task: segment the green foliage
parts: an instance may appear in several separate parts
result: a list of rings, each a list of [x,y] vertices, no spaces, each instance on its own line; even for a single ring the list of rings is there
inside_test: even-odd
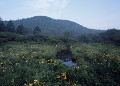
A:
[[[79,37],[79,41],[86,43],[90,42],[90,39],[85,35],[83,35]]]
[[[17,35],[15,33],[5,32],[0,32],[0,43],[8,42],[11,41],[15,41]]]
[[[109,43],[114,43],[116,45],[120,45],[120,30],[114,29],[115,28],[111,29],[110,29],[106,31],[99,34],[87,34],[78,36],[77,39],[80,41],[78,42],[89,43],[104,43],[102,42]]]
[[[83,26],[71,21],[65,20],[57,20],[44,16],[34,16],[34,17],[23,19],[18,20],[14,21],[11,21],[14,23],[15,27],[16,27],[22,23],[22,25],[23,23],[25,27],[29,28],[30,33],[34,33],[32,32],[36,26],[40,27],[40,28],[44,34],[48,35],[57,36],[55,35],[60,36],[64,36],[64,32],[68,31],[71,32],[72,30],[72,35],[75,36],[79,36],[81,34],[93,33],[102,32],[102,31],[91,29],[87,29],[89,28],[83,27]],[[5,21],[6,23],[9,21]]]
[[[87,34],[85,35],[81,35],[76,38],[81,42],[86,43],[99,43],[103,42],[101,36],[100,38],[99,34]]]
[[[15,32],[15,27],[12,21],[9,21],[6,27],[8,32]]]
[[[0,61],[1,71],[0,76],[0,80],[3,82],[0,82],[0,84],[4,86],[9,85],[18,85],[22,86],[26,83],[27,84],[31,83],[36,79],[40,80],[42,82],[55,82],[57,74],[58,73],[53,73],[56,71],[52,70],[51,71],[51,66],[49,65],[53,65],[54,70],[56,66],[61,66],[58,63],[60,62],[56,60],[53,60],[51,64],[48,64],[47,62],[47,58],[55,58],[55,55],[59,48],[64,48],[64,46],[60,44],[57,45],[59,46],[54,45],[36,44],[28,45],[30,44],[17,44],[17,45],[14,43],[11,44],[5,45],[5,46],[0,48],[0,55],[0,56],[2,60]],[[45,56],[48,55],[50,56]],[[5,48],[6,46],[6,50]],[[4,52],[3,50],[4,48]],[[37,59],[36,57],[37,55]],[[9,54],[6,54],[7,53]],[[54,78],[51,78],[52,77]]]
[[[25,27],[21,24],[20,26],[19,24],[16,30],[16,33],[21,35],[25,35],[26,34]]]
[[[80,58],[77,62],[79,66],[84,67],[86,66],[88,70],[86,71],[92,73],[93,73],[97,81],[96,83],[99,85],[118,85],[119,81],[119,77],[118,72],[120,72],[119,67],[120,67],[119,63],[120,64],[119,58],[120,54],[117,52],[120,52],[119,47],[113,46],[115,45],[107,44],[102,44],[98,43],[100,44],[84,44],[72,46],[71,49],[72,52],[74,57],[78,57]]]
[[[114,29],[115,28],[111,29],[110,29],[105,32],[100,34],[101,38],[106,42],[112,42],[116,44],[117,45],[119,45],[120,43],[120,30]]]
[[[73,37],[73,31],[65,31],[64,34],[65,37]]]
[[[26,42],[27,41],[27,37],[24,35],[17,35],[16,39],[15,40],[15,41]]]
[[[47,41],[47,37],[44,35],[40,34],[36,34],[33,36],[33,40],[37,42],[42,42]]]
[[[5,32],[6,30],[7,32],[6,27],[3,21],[0,21],[0,32]]]
[[[33,34],[37,34],[41,33],[41,31],[39,27],[37,25],[33,31]]]
[[[59,37],[57,37],[57,39],[62,41],[66,46],[68,46],[76,42],[78,42],[73,38],[61,36]]]
[[[0,18],[0,21],[2,21],[2,18]]]
[[[109,85],[115,86],[119,86],[120,78],[120,51],[120,47],[109,43],[105,44],[105,43],[92,43],[94,42],[100,42],[100,41],[102,37],[96,34],[96,35],[91,34],[85,35],[80,35],[84,37],[79,40],[83,42],[87,42],[85,43],[79,44],[75,39],[67,37],[52,37],[41,34],[31,34],[27,35],[21,34],[23,35],[7,32],[1,32],[0,35],[0,44],[1,42],[0,51],[0,80],[0,84],[3,86],[24,86],[28,85],[39,86],[43,85],[60,86],[80,86],[78,85],[87,86],[93,86],[91,85],[98,86],[111,86]],[[56,58],[56,53],[61,50],[65,50],[69,48],[72,54],[72,58],[77,58],[77,67],[70,67],[63,64],[62,63],[63,61]],[[114,36],[117,33],[115,29],[111,31],[109,31],[103,34],[110,33],[108,34],[114,33],[112,40],[108,38],[107,38],[109,41],[116,42],[118,36]],[[22,26],[20,26],[20,28],[25,28]],[[89,41],[85,40],[88,39]]]
[[[32,85],[35,86],[47,85],[58,86],[77,86],[81,85],[86,86],[93,86],[91,85],[97,86],[95,85],[102,86],[108,86],[112,85],[115,86],[119,85],[120,79],[120,74],[119,76],[120,68],[120,60],[119,62],[120,57],[120,53],[119,47],[109,44],[102,44],[98,43],[92,44],[75,44],[70,47],[71,51],[72,51],[73,57],[79,57],[79,60],[77,60],[77,67],[70,67],[60,63],[64,62],[60,60],[55,58],[56,53],[62,49],[65,50],[66,48],[65,44],[60,43],[56,45],[57,44],[43,43],[39,44],[28,42],[30,43],[28,43],[11,42],[7,43],[3,46],[1,46],[0,51],[0,78],[0,84],[3,86],[9,86],[7,85],[14,86]]]

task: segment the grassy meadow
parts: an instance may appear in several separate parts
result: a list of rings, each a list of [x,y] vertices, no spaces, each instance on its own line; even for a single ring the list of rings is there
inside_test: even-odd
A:
[[[62,60],[56,58],[56,55],[58,51],[67,49],[64,43],[60,43],[54,44],[46,43],[26,42],[28,43],[16,42],[8,42],[0,46],[0,85],[3,86],[116,86],[120,85],[120,73],[120,47],[112,44],[98,43],[93,43],[85,44],[75,43],[70,46],[70,49],[72,53],[72,58],[78,58],[77,62],[78,66],[76,67],[70,67],[63,64],[62,65]]]
[[[2,17],[1,19],[0,17],[0,86],[120,86],[120,30],[115,28],[111,29],[105,30],[90,29],[73,22],[67,20],[63,21],[58,19],[58,20],[43,16],[35,16],[35,17],[20,19],[13,21],[14,20],[7,21],[3,21]],[[63,65],[63,60],[57,58],[62,57],[64,60],[69,61],[68,64],[74,66],[68,66],[64,64]],[[76,65],[77,62],[77,67]]]

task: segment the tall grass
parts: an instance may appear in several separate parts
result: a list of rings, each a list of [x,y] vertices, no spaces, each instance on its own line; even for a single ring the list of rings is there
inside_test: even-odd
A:
[[[99,43],[91,44],[74,44],[70,47],[73,57],[73,58],[80,57],[77,61],[77,67],[70,67],[60,63],[62,63],[63,62],[55,57],[58,51],[67,49],[65,45],[61,43],[54,44],[50,43],[35,43],[31,42],[26,43],[18,42],[9,42],[0,47],[0,84],[3,86],[48,86],[81,86],[79,85],[86,86],[90,86],[94,85],[103,86],[108,85],[108,86],[112,85],[115,86],[119,85],[120,79],[120,74],[119,76],[120,70],[120,47],[117,47],[111,44],[103,44]]]

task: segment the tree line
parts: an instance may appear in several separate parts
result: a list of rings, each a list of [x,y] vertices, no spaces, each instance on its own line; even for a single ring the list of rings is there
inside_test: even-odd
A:
[[[73,31],[65,31],[63,36],[60,36],[63,38],[59,38],[59,35],[56,39],[58,40],[56,41],[61,40],[66,43],[66,42],[69,43],[69,38],[71,38],[75,40],[78,40],[79,42],[88,43],[113,43],[117,45],[120,45],[120,30],[116,29],[112,28],[114,29],[109,29],[105,31],[100,33],[96,33],[92,34],[93,33],[81,34],[79,32],[79,36],[75,37],[74,36]],[[33,31],[32,30],[33,35],[29,35],[29,33],[28,29],[21,24],[19,25],[15,28],[15,27],[12,21],[11,20],[6,24],[4,24],[4,23],[0,17],[0,32],[3,32],[1,33],[0,34],[1,37],[0,38],[2,40],[1,42],[5,41],[6,38],[8,41],[8,37],[11,40],[15,37],[13,36],[14,34],[9,34],[12,33],[14,33],[20,35],[23,35],[21,36],[16,37],[17,40],[19,37],[20,41],[22,39],[24,41],[25,41],[25,37],[23,36],[27,35],[27,40],[31,40],[29,41],[33,40],[37,41],[46,40],[50,38],[51,37],[47,38],[46,39],[47,35],[39,34],[41,33],[41,29],[37,26],[35,27]],[[2,33],[4,32],[10,32],[10,33]],[[52,31],[53,33],[55,32],[53,31]],[[54,36],[56,36],[55,34]]]
[[[102,42],[107,43],[113,43],[117,45],[120,45],[120,30],[113,28],[114,29],[109,29],[104,32],[102,32],[98,34],[86,34],[78,36],[77,39],[81,42],[88,43],[92,42],[97,43],[102,43],[100,42],[104,43]]]
[[[6,24],[6,26],[0,17],[0,32],[10,32],[22,35],[24,35],[28,34],[28,32],[27,28],[26,28],[21,24],[17,26],[17,27],[16,29],[12,21],[11,20],[7,22],[9,23]],[[33,31],[33,34],[37,34],[41,33],[41,30],[37,25]]]

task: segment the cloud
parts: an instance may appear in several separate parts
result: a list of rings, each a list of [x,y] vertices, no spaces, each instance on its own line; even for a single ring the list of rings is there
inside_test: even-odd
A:
[[[59,17],[61,14],[63,10],[67,5],[70,0],[27,0],[25,3],[26,6],[33,10],[37,12],[37,14],[41,15],[45,15],[55,17]]]
[[[33,9],[33,10],[37,10],[45,8],[47,8],[51,5],[47,2],[50,0],[31,0],[30,2],[30,0],[26,2],[25,5],[26,5]]]

